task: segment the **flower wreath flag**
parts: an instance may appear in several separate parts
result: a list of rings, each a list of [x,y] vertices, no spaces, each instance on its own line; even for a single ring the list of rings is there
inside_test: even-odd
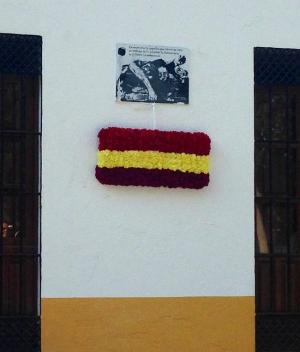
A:
[[[210,138],[205,133],[199,132],[162,131],[158,130],[139,129],[108,127],[100,130],[98,134],[99,140],[99,144],[97,156],[96,177],[102,184],[127,186],[132,185],[137,186],[164,187],[175,188],[179,187],[186,188],[200,189],[209,184],[209,166]]]

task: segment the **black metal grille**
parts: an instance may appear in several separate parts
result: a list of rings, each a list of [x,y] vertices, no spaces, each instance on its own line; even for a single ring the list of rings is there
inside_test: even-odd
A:
[[[40,317],[4,317],[0,319],[0,351],[7,352],[39,352],[41,348],[40,343],[41,328],[40,323]]]
[[[40,215],[41,182],[40,177],[41,120],[40,118],[41,64],[42,37],[34,36],[7,34],[0,34],[0,222],[1,226],[0,249],[0,351],[28,352],[40,350]]]
[[[300,340],[299,336],[300,320],[300,78],[300,50],[265,48],[255,48],[255,170],[256,262],[255,268],[256,286],[256,352],[293,352],[300,351]]]
[[[40,75],[42,71],[42,38],[39,36],[26,35],[6,34],[1,34],[0,41],[0,68],[2,74],[6,73],[17,74],[27,74]]]
[[[255,55],[254,57],[255,63],[254,70],[255,74],[254,78],[257,85],[264,85],[268,86],[273,85],[287,85],[291,86],[300,85],[300,55],[299,50],[291,49],[265,48],[256,47],[254,51]]]
[[[299,316],[287,315],[265,315],[259,316],[256,320],[256,342],[258,351],[269,352],[281,352],[285,351],[294,352],[299,352],[300,340],[300,323]]]

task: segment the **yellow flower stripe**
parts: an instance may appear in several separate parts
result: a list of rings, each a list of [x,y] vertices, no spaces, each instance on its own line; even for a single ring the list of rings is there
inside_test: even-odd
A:
[[[125,151],[118,151],[102,150],[97,152],[97,160],[98,158],[97,166],[100,167],[112,168],[116,167],[133,168],[158,169],[168,169],[174,171],[190,172],[199,174],[201,173],[209,173],[209,156],[201,156],[193,154],[179,153],[171,153],[152,151],[137,151],[133,150]]]

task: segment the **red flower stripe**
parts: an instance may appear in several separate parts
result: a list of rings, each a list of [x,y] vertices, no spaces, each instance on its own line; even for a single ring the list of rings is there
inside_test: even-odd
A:
[[[140,129],[109,127],[100,130],[98,136],[100,140],[99,145],[99,150],[114,150],[121,151],[130,150],[149,151],[147,150],[164,152],[185,153],[189,153],[199,155],[208,155],[210,151],[210,138],[205,133],[199,132],[189,132],[167,131]]]
[[[200,189],[209,184],[209,174],[204,174],[186,173],[178,171],[164,170],[152,169],[154,170],[131,168],[104,168],[96,167],[96,177],[102,184],[128,186],[132,185],[135,186],[145,186],[158,187],[163,186],[171,188],[187,188]]]

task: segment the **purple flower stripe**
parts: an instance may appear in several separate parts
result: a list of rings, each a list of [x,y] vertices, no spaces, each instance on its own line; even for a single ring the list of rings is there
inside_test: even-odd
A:
[[[201,189],[209,184],[209,174],[199,173],[201,174],[190,173],[186,173],[178,171],[165,170],[151,169],[153,170],[134,168],[124,168],[120,167],[114,168],[101,168],[97,166],[96,169],[96,177],[100,183],[105,184],[112,185],[131,186],[129,185],[138,186],[162,187],[177,188],[182,188]]]

